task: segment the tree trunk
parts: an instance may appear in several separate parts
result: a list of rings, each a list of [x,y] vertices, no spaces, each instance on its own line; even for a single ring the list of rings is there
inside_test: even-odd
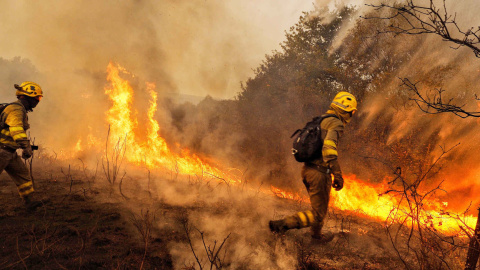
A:
[[[480,252],[480,247],[479,243],[480,237],[480,207],[479,209],[479,213],[477,218],[477,222],[474,234],[471,238],[470,240],[469,249],[467,254],[467,258],[465,268],[465,270],[474,270],[478,261],[479,256]]]

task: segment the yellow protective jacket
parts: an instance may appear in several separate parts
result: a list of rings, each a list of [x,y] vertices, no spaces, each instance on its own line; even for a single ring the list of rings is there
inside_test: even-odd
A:
[[[321,127],[324,141],[322,151],[322,157],[311,162],[315,165],[330,169],[331,173],[340,178],[342,177],[342,173],[339,164],[337,160],[338,156],[338,150],[337,150],[340,137],[343,135],[344,129],[344,123],[339,119],[335,117],[329,117],[324,119],[321,123]],[[328,114],[333,114],[333,111],[327,111]]]
[[[27,113],[26,109],[21,102],[17,100],[6,107],[0,116],[0,145],[4,145],[14,149],[22,148],[26,148],[30,143],[27,136],[26,132],[29,128]]]

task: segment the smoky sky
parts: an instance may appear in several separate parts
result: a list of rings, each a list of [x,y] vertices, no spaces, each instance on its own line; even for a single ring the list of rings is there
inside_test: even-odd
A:
[[[282,1],[281,5],[276,1],[227,1],[213,0],[175,1],[171,0],[157,1],[47,1],[0,1],[0,33],[2,40],[0,57],[10,59],[16,56],[29,59],[40,71],[53,77],[68,76],[79,71],[94,72],[104,71],[109,61],[116,61],[146,80],[156,82],[163,92],[176,92],[204,96],[208,94],[221,98],[230,98],[240,91],[240,82],[253,75],[252,69],[261,62],[265,54],[279,48],[278,44],[282,41],[285,30],[295,23],[302,12],[313,9],[313,0],[293,1]],[[56,92],[58,85],[53,81],[48,84],[50,91]]]
[[[144,82],[154,82],[160,96],[172,93],[188,94],[202,97],[209,95],[218,98],[233,98],[241,89],[239,83],[254,75],[253,69],[260,64],[266,55],[279,48],[285,33],[295,23],[303,12],[314,9],[321,3],[310,0],[297,1],[288,0],[279,5],[277,1],[206,1],[202,0],[186,1],[162,1],[48,1],[0,1],[0,35],[2,39],[0,46],[0,73],[3,103],[15,100],[13,84],[25,81],[34,81],[40,84],[44,91],[44,100],[29,117],[37,140],[52,148],[69,147],[90,132],[101,138],[105,130],[105,113],[110,105],[104,90],[106,83],[106,67],[110,61],[116,62],[131,72],[137,100],[142,100],[145,90]]]

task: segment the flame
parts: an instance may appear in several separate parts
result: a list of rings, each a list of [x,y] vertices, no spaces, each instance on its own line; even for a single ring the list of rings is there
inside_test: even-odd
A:
[[[157,110],[157,101],[158,95],[155,89],[156,87],[154,83],[146,83],[147,90],[150,95],[150,101],[147,116],[147,139],[143,143],[134,132],[138,131],[138,120],[132,115],[133,90],[129,82],[120,75],[129,75],[124,68],[114,63],[110,63],[107,68],[108,75],[107,79],[111,84],[104,89],[113,104],[107,113],[107,121],[110,125],[110,131],[113,139],[110,143],[115,144],[124,139],[127,146],[126,154],[125,156],[128,161],[137,164],[144,164],[150,168],[165,168],[177,171],[180,174],[212,177],[230,184],[239,184],[241,181],[232,175],[228,175],[224,173],[216,167],[201,160],[197,155],[193,154],[187,149],[181,149],[180,153],[172,151],[168,146],[164,138],[159,135],[160,127],[155,117]]]
[[[87,136],[87,144],[88,148],[94,148],[98,147],[102,144],[99,138],[98,138],[93,135],[92,128],[93,127],[89,126],[88,125],[89,133]]]
[[[308,197],[302,196],[296,193],[293,193],[282,190],[273,186],[271,186],[271,190],[275,196],[282,198],[293,200],[300,202],[303,202],[310,203],[310,199]]]
[[[82,151],[83,147],[82,149],[82,141],[83,140],[79,139],[76,144],[75,149],[75,151]]]
[[[331,195],[331,206],[338,209],[357,213],[380,221],[395,220],[411,220],[408,214],[406,203],[400,201],[397,197],[384,194],[389,188],[386,183],[376,184],[369,183],[359,180],[355,175],[345,176],[345,186],[341,191],[337,192],[332,190]],[[424,206],[427,211],[420,218],[420,222],[424,224],[428,224],[444,234],[463,234],[463,232],[459,232],[459,228],[465,224],[474,229],[476,222],[476,217],[469,215],[464,217],[463,221],[456,218],[456,214],[446,212],[446,208],[449,203],[435,200],[424,201]],[[272,186],[272,192],[279,197],[304,202],[310,202],[308,197],[297,193],[287,192]]]

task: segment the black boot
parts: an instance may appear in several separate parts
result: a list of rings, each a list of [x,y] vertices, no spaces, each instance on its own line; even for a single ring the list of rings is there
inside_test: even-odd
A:
[[[31,200],[30,196],[26,196],[22,199],[24,200],[25,207],[27,211],[31,212],[35,211],[38,207],[42,206],[43,204],[41,201]]]
[[[273,221],[269,221],[269,227],[272,232],[279,233],[283,233],[287,231],[289,229],[286,224],[284,220],[277,220]]]
[[[312,243],[325,244],[333,240],[334,238],[334,234],[331,232],[326,232],[319,235],[312,235]]]

